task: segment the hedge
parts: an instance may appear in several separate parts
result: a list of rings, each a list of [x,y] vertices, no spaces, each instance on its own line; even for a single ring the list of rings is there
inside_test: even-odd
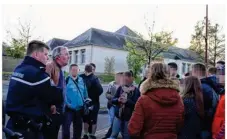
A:
[[[101,81],[101,83],[111,83],[109,82],[114,81],[114,75],[108,75],[104,74],[102,75],[98,75],[98,77]]]
[[[2,75],[2,79],[5,80],[9,80],[12,74],[12,72],[3,72]]]
[[[114,75],[110,75],[102,74],[103,75],[98,75],[99,79],[100,79],[101,83],[111,83],[109,82],[114,81],[114,77],[115,79]],[[3,80],[9,80],[12,74],[12,72],[3,72],[2,77]],[[140,84],[138,83],[142,80],[140,78],[136,78],[135,80],[136,84]],[[67,77],[68,73],[65,72],[65,77]]]

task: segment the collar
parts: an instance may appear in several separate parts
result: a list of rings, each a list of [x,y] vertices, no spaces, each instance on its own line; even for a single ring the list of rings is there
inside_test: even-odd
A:
[[[46,65],[39,61],[30,56],[25,56],[23,63],[26,64],[32,65],[36,67],[41,69],[45,69]]]
[[[90,76],[94,74],[92,72],[90,73],[85,73],[86,76]]]
[[[74,77],[71,75],[69,76],[74,80],[78,79],[78,76]]]
[[[133,83],[126,85],[124,86],[129,87],[133,86],[133,84]]]

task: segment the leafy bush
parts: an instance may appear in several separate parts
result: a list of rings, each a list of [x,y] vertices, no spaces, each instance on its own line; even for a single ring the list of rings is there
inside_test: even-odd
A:
[[[2,79],[5,80],[9,80],[12,74],[12,72],[3,72],[2,75]]]
[[[101,83],[108,83],[114,80],[114,75],[110,75],[104,74],[102,75],[98,75],[98,76],[101,81]]]

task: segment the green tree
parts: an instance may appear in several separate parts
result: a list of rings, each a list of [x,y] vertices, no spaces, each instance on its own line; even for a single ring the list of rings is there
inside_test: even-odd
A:
[[[12,39],[11,46],[12,47],[6,47],[5,51],[6,51],[7,56],[10,56],[16,58],[23,58],[25,54],[26,47],[23,42],[23,40]]]
[[[141,68],[144,64],[146,61],[141,60],[141,58],[137,55],[127,55],[127,60],[128,68],[132,70],[134,74],[134,77],[137,78],[138,76],[139,71],[140,73]]]
[[[143,65],[147,64],[148,65],[150,64],[152,60],[158,59],[161,57],[161,53],[168,50],[168,47],[176,44],[178,40],[175,37],[173,40],[172,33],[173,32],[160,31],[162,32],[158,32],[153,35],[151,34],[153,33],[149,33],[150,37],[150,39],[148,40],[142,38],[145,38],[141,35],[138,35],[141,37],[137,38],[127,38],[126,40],[126,44],[125,48],[128,52],[127,60],[128,66],[131,70],[132,69],[135,74],[136,75],[137,75]]]
[[[109,75],[114,74],[115,57],[114,59],[114,57],[108,58],[110,57],[106,57],[105,60],[105,71],[104,72]]]
[[[9,56],[16,58],[23,58],[25,54],[26,48],[29,41],[31,40],[32,36],[32,30],[33,32],[34,28],[32,28],[31,22],[26,22],[22,23],[19,18],[18,22],[19,26],[17,29],[18,36],[16,37],[13,35],[12,34],[10,30],[7,30],[7,33],[10,37],[10,47],[7,47],[6,50],[6,54]],[[39,36],[38,38],[40,38]]]
[[[160,31],[162,32],[155,33],[153,36],[151,33],[150,38],[149,40],[142,39],[145,38],[141,35],[140,35],[141,37],[137,39],[131,40],[133,39],[128,39],[126,45],[126,50],[130,52],[128,53],[131,55],[136,55],[141,58],[142,61],[146,61],[149,64],[151,61],[160,56],[161,53],[167,50],[169,46],[172,46],[176,44],[178,40],[175,38],[174,40],[172,37],[172,32]]]
[[[224,60],[225,48],[225,35],[221,33],[222,29],[218,24],[214,24],[214,26],[209,20],[208,22],[208,59],[215,67],[215,63],[220,59],[220,60]],[[197,22],[194,29],[194,32],[191,37],[191,40],[189,49],[198,53],[204,60],[205,56],[205,20],[203,20]]]

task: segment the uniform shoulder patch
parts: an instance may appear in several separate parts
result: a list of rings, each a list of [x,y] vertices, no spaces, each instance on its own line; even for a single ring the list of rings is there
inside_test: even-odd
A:
[[[13,72],[12,76],[13,75],[15,77],[23,78],[24,76],[24,74],[16,72]]]

